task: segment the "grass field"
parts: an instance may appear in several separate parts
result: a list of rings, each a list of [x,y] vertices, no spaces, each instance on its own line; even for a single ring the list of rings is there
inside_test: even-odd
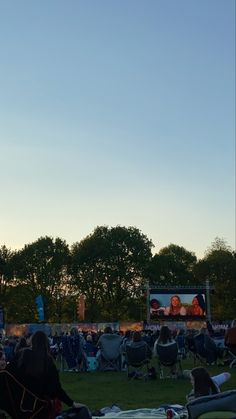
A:
[[[63,372],[61,375],[61,381],[64,388],[68,393],[72,399],[86,404],[93,411],[106,406],[110,406],[115,403],[123,410],[140,408],[144,407],[149,408],[157,408],[162,404],[170,404],[177,403],[183,405],[187,402],[185,397],[191,390],[191,385],[189,379],[172,379],[168,378],[164,379],[150,380],[146,382],[142,380],[128,380],[125,372],[103,372],[73,373]],[[232,389],[236,389],[236,368],[229,369],[229,367],[219,367],[213,366],[207,368],[211,376],[226,371],[231,372],[231,379],[221,387],[221,391]],[[183,369],[193,369],[193,361],[189,359],[182,361]]]

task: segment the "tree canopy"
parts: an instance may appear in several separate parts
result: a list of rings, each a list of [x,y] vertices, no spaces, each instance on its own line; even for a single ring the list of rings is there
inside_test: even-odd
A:
[[[198,260],[193,252],[175,244],[163,248],[157,253],[152,255],[153,244],[151,240],[135,227],[115,227],[99,226],[88,236],[79,242],[74,243],[71,247],[61,238],[41,237],[34,242],[26,245],[20,250],[12,251],[4,245],[0,248],[0,303],[5,309],[7,321],[18,322],[32,322],[38,320],[35,299],[38,295],[42,295],[45,305],[45,321],[58,322],[70,322],[76,320],[76,307],[79,295],[84,295],[86,299],[86,306],[85,317],[86,321],[144,320],[146,316],[145,288],[148,280],[151,285],[162,286],[191,286],[204,284],[207,278],[213,288],[211,309],[213,318],[221,320],[235,317],[236,293],[236,254],[223,239],[217,238],[207,250],[203,258]]]

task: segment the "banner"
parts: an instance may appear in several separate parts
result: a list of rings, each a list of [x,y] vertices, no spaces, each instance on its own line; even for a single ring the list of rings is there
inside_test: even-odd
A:
[[[84,295],[80,295],[77,301],[77,312],[78,318],[80,321],[84,321],[85,317],[85,297]]]
[[[44,321],[44,304],[42,295],[40,295],[36,297],[36,300],[35,298],[38,314],[38,320],[40,321]]]
[[[4,311],[3,307],[0,307],[0,329],[4,329],[5,325],[4,316]]]

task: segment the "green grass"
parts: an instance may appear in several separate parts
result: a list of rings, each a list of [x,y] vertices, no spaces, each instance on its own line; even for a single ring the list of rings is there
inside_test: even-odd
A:
[[[146,382],[142,380],[128,380],[125,372],[100,372],[78,373],[67,373],[61,373],[61,381],[64,388],[72,399],[85,404],[93,411],[100,408],[114,404],[118,404],[122,410],[135,409],[144,407],[149,408],[156,408],[163,404],[170,404],[177,403],[183,405],[186,403],[186,396],[191,390],[191,385],[189,379],[164,379],[150,380]],[[207,367],[210,375],[215,375],[228,370],[231,374],[231,379],[220,388],[223,391],[231,389],[236,389],[236,368],[229,369],[228,367],[217,367]],[[182,363],[184,369],[193,369],[193,360],[184,360]]]

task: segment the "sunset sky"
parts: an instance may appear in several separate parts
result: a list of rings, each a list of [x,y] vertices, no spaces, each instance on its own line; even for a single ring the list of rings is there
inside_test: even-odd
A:
[[[42,236],[62,237],[70,245],[84,238],[99,225],[137,227],[155,244],[154,253],[171,243],[183,246],[201,258],[216,236],[223,238],[235,249],[235,0],[67,0],[12,0],[0,2],[0,155],[1,189],[0,246],[4,244],[11,249],[18,249]]]

